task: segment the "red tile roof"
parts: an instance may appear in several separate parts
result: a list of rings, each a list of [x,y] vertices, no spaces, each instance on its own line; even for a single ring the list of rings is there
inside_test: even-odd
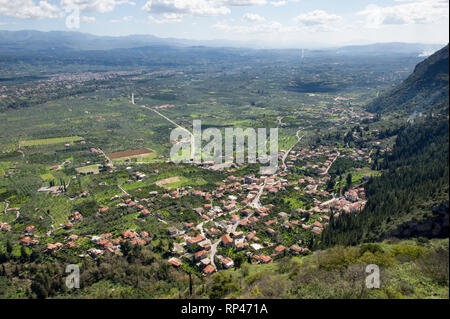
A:
[[[227,245],[233,242],[233,240],[227,233],[225,236],[224,234],[221,238],[222,242],[226,245]]]
[[[282,245],[280,245],[276,247],[275,250],[275,251],[279,253],[285,250],[285,247]]]
[[[208,265],[204,268],[203,273],[206,275],[210,274],[216,270],[216,268],[215,267],[211,265]]]

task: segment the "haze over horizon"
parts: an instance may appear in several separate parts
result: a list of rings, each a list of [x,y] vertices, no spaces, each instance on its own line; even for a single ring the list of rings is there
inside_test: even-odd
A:
[[[268,47],[317,47],[392,42],[443,44],[449,42],[449,2],[445,0],[383,0],[379,1],[367,0],[356,1],[348,0],[338,2],[302,0],[138,0],[48,0],[44,1],[26,0],[11,1],[0,0],[0,29],[5,30],[73,31],[103,36],[152,35],[162,38],[174,38],[201,41],[230,41]],[[79,10],[79,26],[70,19]]]

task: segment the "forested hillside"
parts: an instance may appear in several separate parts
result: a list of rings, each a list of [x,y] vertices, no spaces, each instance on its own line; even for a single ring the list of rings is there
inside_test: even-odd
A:
[[[332,218],[329,228],[324,231],[322,237],[322,243],[327,246],[338,244],[350,245],[365,241],[373,241],[390,235],[403,236],[447,237],[448,233],[449,157],[449,150],[448,119],[439,120],[428,118],[424,122],[409,127],[398,135],[392,154],[386,156],[383,166],[386,171],[382,176],[371,179],[367,184],[366,189],[369,199],[366,207],[361,213],[344,215],[337,219]],[[400,231],[410,222],[417,223],[416,227],[404,232]]]
[[[409,114],[412,112],[425,112],[429,110],[439,111],[448,107],[449,81],[449,47],[447,46],[438,51],[417,65],[413,73],[403,82],[391,90],[372,101],[368,106],[368,111],[376,113],[396,112]]]
[[[409,112],[413,109],[428,110],[427,115],[417,119],[398,134],[392,152],[385,153],[380,166],[384,173],[379,177],[371,178],[365,187],[368,198],[368,202],[364,210],[357,214],[349,214],[336,219],[331,215],[330,226],[322,233],[321,246],[332,246],[337,244],[352,245],[362,242],[374,241],[393,236],[398,237],[448,237],[449,169],[448,78],[448,46],[447,46],[417,65],[413,74],[406,80],[392,91],[377,99],[368,106],[370,110],[384,113],[401,112]],[[439,109],[439,115],[432,112]]]

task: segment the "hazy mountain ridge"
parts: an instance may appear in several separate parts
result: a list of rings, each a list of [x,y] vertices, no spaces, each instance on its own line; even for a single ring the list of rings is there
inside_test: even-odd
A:
[[[45,50],[97,50],[126,49],[150,46],[155,45],[161,45],[181,47],[196,46],[223,47],[252,47],[252,44],[237,41],[219,40],[194,40],[178,38],[162,38],[152,35],[105,36],[99,36],[87,33],[68,31],[54,31],[44,32],[33,30],[9,31],[4,31],[0,30],[0,40],[1,46],[0,51],[6,52],[20,50],[40,51]]]
[[[255,43],[225,40],[220,39],[214,40],[196,40],[177,38],[162,38],[152,35],[104,36],[99,36],[86,33],[67,31],[54,31],[44,32],[33,30],[9,31],[4,31],[0,30],[0,52],[12,52],[20,50],[32,51],[53,50],[99,50],[122,49],[142,47],[153,45],[161,45],[185,47],[190,46],[229,47],[253,48],[262,49],[262,48],[273,49],[262,44],[259,45]],[[441,46],[437,44],[405,43],[376,43],[367,45],[353,45],[322,49],[312,49],[312,47],[317,47],[317,44],[300,44],[297,46],[306,48],[311,47],[305,55],[327,54],[331,53],[339,55],[378,55],[395,54],[418,55],[429,51],[434,52]],[[282,50],[290,50],[286,47],[280,48]]]
[[[400,54],[414,54],[426,56],[428,51],[432,53],[440,49],[443,45],[435,44],[411,43],[392,42],[388,43],[377,43],[366,45],[354,45],[344,46],[336,50],[336,54],[372,54],[377,55]]]

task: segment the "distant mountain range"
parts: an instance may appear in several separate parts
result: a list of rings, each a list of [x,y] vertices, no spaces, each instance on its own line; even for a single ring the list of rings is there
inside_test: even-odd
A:
[[[0,31],[0,52],[31,51],[66,51],[123,49],[157,45],[186,47],[193,46],[254,48],[259,49],[263,47],[249,42],[245,42],[222,40],[210,40],[206,41],[171,38],[161,38],[151,35],[134,35],[114,37],[110,36],[99,36],[85,33],[64,31],[56,31],[44,32],[32,30],[23,30],[21,31]],[[426,56],[438,50],[442,45],[437,44],[385,43],[377,43],[375,44],[356,46],[355,45],[336,48],[330,48],[318,50],[307,50],[307,54],[317,54],[358,55],[370,55],[403,54],[417,56],[421,55]]]
[[[399,111],[410,113],[415,111],[420,112],[431,110],[438,110],[449,106],[449,46],[447,45],[417,65],[413,73],[403,82],[391,90],[372,101],[368,106],[368,110],[372,112],[382,113]]]
[[[183,47],[192,46],[225,47],[252,47],[252,44],[243,42],[223,40],[203,40],[205,41],[174,38],[161,38],[151,35],[107,36],[99,36],[86,33],[63,31],[54,31],[44,32],[32,30],[12,31],[0,31],[0,50],[5,51],[28,50],[32,51],[53,50],[99,50],[124,49],[151,46],[179,46]]]
[[[122,48],[130,48],[139,47],[157,44],[174,45],[179,44],[173,40],[158,38],[152,35],[140,36],[112,37],[106,36],[98,36],[84,33],[59,31],[44,32],[29,30],[22,31],[0,31],[0,35],[1,51],[29,50],[31,51],[54,50],[104,50]]]
[[[393,54],[400,54],[421,56],[425,57],[430,55],[442,48],[443,44],[431,44],[411,43],[407,43],[393,42],[391,43],[378,43],[367,45],[355,45],[342,47],[335,50],[336,54],[348,55],[357,54],[370,54],[382,55]]]

